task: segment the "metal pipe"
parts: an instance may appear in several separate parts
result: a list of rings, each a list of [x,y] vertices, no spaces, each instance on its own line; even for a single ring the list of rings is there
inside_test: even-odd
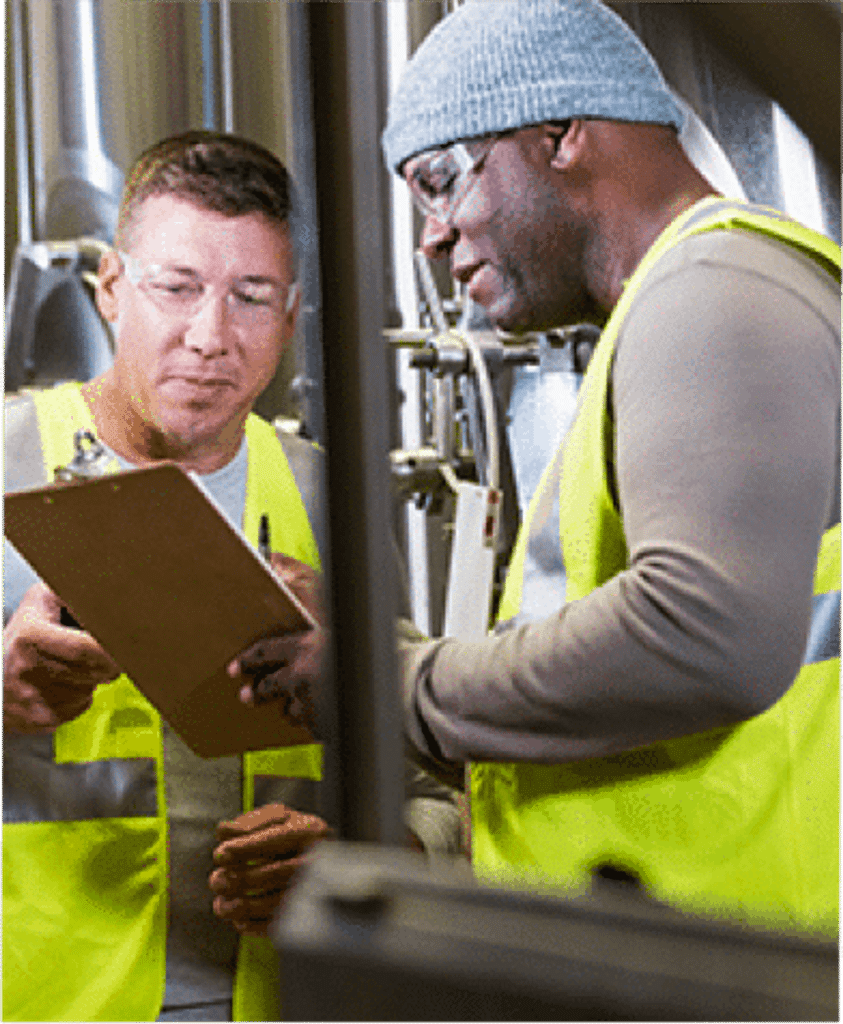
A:
[[[299,324],[303,342],[297,368],[302,384],[300,413],[305,434],[322,443],[326,434],[323,390],[322,305],[319,259],[319,229],[315,187],[315,155],[313,101],[308,61],[310,42],[306,4],[292,2],[287,9],[289,40],[292,137],[291,142],[297,191],[298,221],[297,239],[300,262],[300,275],[303,291]]]
[[[419,305],[413,269],[413,214],[412,203],[406,183],[395,175],[390,175],[392,272],[395,283],[396,297],[404,328],[419,328]],[[407,501],[405,509],[408,585],[412,618],[417,628],[427,635],[431,633],[431,612],[427,520],[426,512]],[[399,390],[404,397],[400,407],[401,448],[413,450],[422,447],[424,426],[423,391],[423,375],[411,368],[409,352],[399,350],[396,361]],[[396,88],[409,55],[409,0],[399,0],[385,5],[388,43],[388,68],[390,93]]]
[[[425,297],[435,328],[442,334],[448,333],[448,325],[441,298],[438,292],[427,257],[422,250],[418,249],[413,253]]]
[[[79,63],[81,85],[81,99],[86,149],[102,154],[103,147],[100,126],[99,98],[96,78],[98,66],[95,46],[94,23],[92,0],[78,0],[77,12],[78,20]]]
[[[500,486],[499,430],[490,374],[482,350],[472,332],[466,330],[461,337],[468,348],[477,382],[477,389],[482,410],[485,434],[485,453],[487,461],[486,480],[482,481],[497,490]],[[476,432],[476,442],[480,439],[479,428]]]
[[[115,143],[112,68],[103,60],[102,47],[103,20],[110,10],[92,0],[69,0],[46,5],[32,4],[27,7],[27,60],[23,70],[31,91],[28,101],[30,155],[33,171],[33,238],[42,240],[88,236],[110,239],[114,229],[124,176],[113,161]]]
[[[215,57],[213,43],[212,18],[211,0],[201,0],[200,11],[200,36],[202,75],[202,101],[203,127],[207,130],[215,130],[217,126]]]
[[[230,0],[219,0],[220,36],[220,54],[222,97],[222,127],[225,132],[234,132],[233,97],[233,65],[231,27],[231,11]]]
[[[456,406],[454,382],[452,376],[438,376],[434,382],[434,394],[433,425],[434,441],[439,457],[449,464],[453,459],[455,454],[455,436],[454,425]],[[415,251],[414,257],[424,295],[436,330],[443,335],[448,332],[448,325],[443,306],[426,256],[421,249]]]
[[[26,65],[26,36],[23,25],[22,0],[12,0],[11,14],[14,93],[15,146],[18,202],[18,242],[22,245],[29,245],[33,240],[33,215],[29,152],[30,128],[29,129]]]

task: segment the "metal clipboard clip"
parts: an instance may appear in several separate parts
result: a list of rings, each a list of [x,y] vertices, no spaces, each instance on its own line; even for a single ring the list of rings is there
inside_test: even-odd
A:
[[[72,460],[65,466],[59,466],[54,469],[54,483],[73,483],[103,476],[108,472],[112,458],[101,443],[90,430],[80,429],[75,432],[74,437],[75,454]]]

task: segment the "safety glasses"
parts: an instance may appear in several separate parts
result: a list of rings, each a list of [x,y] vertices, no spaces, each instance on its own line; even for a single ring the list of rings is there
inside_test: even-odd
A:
[[[480,139],[454,143],[445,148],[427,151],[407,161],[402,169],[415,203],[422,214],[444,222],[449,221],[473,184],[474,176],[478,174],[491,150],[505,133],[500,133]]]
[[[194,318],[203,308],[217,287],[190,268],[160,264],[144,265],[128,254],[119,251],[127,279],[146,296],[153,305],[172,320],[187,321]],[[235,323],[255,329],[272,329],[292,309],[298,290],[298,283],[287,286],[261,277],[245,277],[225,284],[225,299],[229,314]]]

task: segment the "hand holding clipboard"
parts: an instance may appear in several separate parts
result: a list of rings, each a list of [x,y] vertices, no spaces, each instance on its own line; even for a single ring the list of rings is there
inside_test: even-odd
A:
[[[173,464],[165,463],[63,487],[49,487],[6,495],[5,534],[74,614],[195,752],[203,756],[218,756],[254,749],[313,742],[309,731],[284,717],[285,702],[270,702],[259,711],[242,703],[226,667],[257,639],[284,634],[299,634],[317,625],[305,606],[244,541],[186,473]]]
[[[254,643],[229,664],[228,672],[231,677],[245,680],[240,689],[240,700],[247,705],[260,705],[272,700],[280,701],[285,715],[291,722],[303,725],[316,737],[317,731],[313,694],[321,679],[326,646],[326,634],[321,625],[324,619],[320,574],[308,566],[286,555],[271,552],[267,557],[274,572],[296,595],[318,624],[305,632],[267,637]]]

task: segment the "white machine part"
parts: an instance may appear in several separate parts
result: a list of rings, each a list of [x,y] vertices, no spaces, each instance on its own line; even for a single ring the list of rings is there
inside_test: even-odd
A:
[[[443,635],[465,639],[480,639],[488,633],[495,564],[496,544],[500,520],[501,493],[497,488],[466,482],[459,482],[456,488],[456,507]]]

